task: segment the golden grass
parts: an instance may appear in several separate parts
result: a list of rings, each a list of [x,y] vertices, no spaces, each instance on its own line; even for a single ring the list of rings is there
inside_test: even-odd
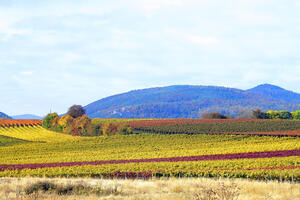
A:
[[[41,178],[0,178],[0,199],[3,200],[7,199],[11,200],[18,199],[26,200],[33,199],[70,200],[78,199],[83,200],[106,199],[114,199],[118,200],[124,199],[137,200],[141,199],[146,200],[177,200],[181,199],[202,200],[207,199],[212,200],[225,199],[250,200],[300,200],[300,184],[298,183],[294,184],[286,182],[286,183],[253,181],[238,179],[224,179],[220,180],[204,178],[178,179],[171,179],[136,180],[118,180],[96,179],[75,179],[57,178],[53,179]],[[52,193],[34,193],[27,196],[24,192],[25,188],[40,181],[49,181],[49,182],[61,185],[75,185],[82,184],[91,187],[100,187],[104,191],[119,191],[117,192],[108,192],[104,195],[89,194],[79,195],[59,195]]]

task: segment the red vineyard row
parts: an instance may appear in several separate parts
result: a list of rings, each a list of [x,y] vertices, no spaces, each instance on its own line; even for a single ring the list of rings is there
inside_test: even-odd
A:
[[[266,119],[154,119],[152,120],[141,120],[126,122],[126,124],[134,128],[139,127],[156,126],[167,125],[186,124],[202,124],[221,123],[241,122],[257,121],[261,121]]]
[[[16,120],[4,119],[0,119],[0,127],[16,127],[33,126],[38,126],[42,124],[42,120]]]
[[[225,154],[206,155],[196,156],[175,157],[163,158],[158,158],[142,159],[120,160],[95,161],[77,162],[52,163],[45,163],[27,164],[5,165],[0,165],[0,171],[9,170],[35,169],[39,168],[54,167],[68,167],[73,166],[96,165],[115,164],[134,163],[157,162],[176,162],[191,161],[214,160],[220,160],[243,159],[266,158],[277,157],[300,156],[300,149],[296,150],[290,150],[276,151],[254,152],[245,153]]]

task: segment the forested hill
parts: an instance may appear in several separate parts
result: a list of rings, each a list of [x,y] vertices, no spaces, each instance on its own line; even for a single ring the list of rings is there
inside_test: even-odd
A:
[[[300,94],[289,91],[274,85],[267,84],[263,84],[248,90],[243,90],[239,89],[213,86],[202,86],[180,85],[152,88],[132,91],[104,98],[85,106],[88,115],[93,118],[97,117],[102,118],[199,118],[204,113],[216,111],[236,116],[239,115],[247,115],[251,110],[259,108],[265,111],[270,110],[287,110],[291,111],[300,109]]]
[[[11,119],[11,117],[6,114],[2,112],[0,112],[0,118]]]

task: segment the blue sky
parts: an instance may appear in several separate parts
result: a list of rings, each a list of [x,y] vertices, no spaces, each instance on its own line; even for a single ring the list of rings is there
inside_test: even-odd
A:
[[[59,113],[65,112],[70,105],[77,104],[85,105],[101,98],[130,90],[150,87],[182,84],[205,85],[217,85],[247,89],[262,83],[269,83],[300,92],[300,0],[186,0],[62,0],[0,0],[0,111],[11,115],[29,113],[45,115],[51,107]]]

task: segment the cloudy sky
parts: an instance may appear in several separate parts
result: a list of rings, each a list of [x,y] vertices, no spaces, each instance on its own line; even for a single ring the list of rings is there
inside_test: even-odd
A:
[[[65,112],[70,105],[77,104],[85,105],[106,96],[141,88],[182,84],[203,85],[216,85],[246,89],[262,83],[275,84],[290,90],[300,92],[300,0],[134,0],[0,0],[0,110],[10,115],[29,113],[44,115],[51,109],[60,113]]]

